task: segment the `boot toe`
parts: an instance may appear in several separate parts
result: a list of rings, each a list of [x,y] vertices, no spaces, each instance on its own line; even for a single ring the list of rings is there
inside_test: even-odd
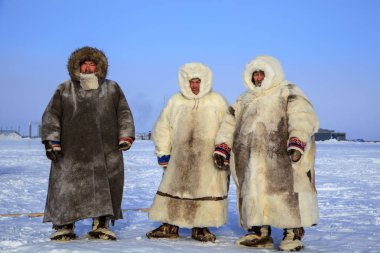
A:
[[[164,224],[159,227],[153,230],[146,233],[147,238],[150,239],[159,238],[163,238],[172,239],[179,238],[178,227],[179,226],[176,226],[168,224]]]
[[[249,247],[260,248],[273,248],[273,241],[272,237],[268,236],[262,237],[255,234],[248,234],[236,241],[236,244],[245,246]]]
[[[94,230],[93,230],[88,233],[88,238],[90,239],[94,239],[111,240],[117,240],[116,234],[110,230],[105,228],[99,228]]]
[[[281,241],[280,246],[280,251],[287,251],[294,252],[302,250],[304,247],[304,245],[301,240],[296,239],[296,240],[289,241],[291,240],[285,241]]]

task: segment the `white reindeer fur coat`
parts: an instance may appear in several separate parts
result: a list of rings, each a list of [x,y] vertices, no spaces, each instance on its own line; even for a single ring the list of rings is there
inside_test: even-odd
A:
[[[247,229],[253,226],[270,225],[281,228],[308,227],[318,223],[318,212],[314,173],[315,143],[313,135],[318,129],[318,118],[311,104],[300,89],[296,86],[286,81],[280,64],[275,58],[268,56],[259,56],[246,65],[243,78],[248,91],[241,95],[233,105],[229,107],[216,138],[215,144],[226,143],[231,147],[235,157],[231,162],[231,172],[237,186],[237,200],[240,224],[243,228]],[[295,163],[291,161],[287,153],[288,140],[292,137],[297,137],[307,145],[300,161]],[[253,72],[260,69],[266,74],[261,87],[255,87],[251,81]]]
[[[152,220],[188,228],[213,226],[217,227],[226,223],[227,217],[227,198],[229,178],[228,172],[214,167],[212,155],[214,150],[215,137],[228,105],[225,99],[219,94],[211,91],[212,73],[209,68],[199,63],[190,63],[182,66],[179,71],[179,84],[181,93],[177,93],[169,100],[167,105],[162,111],[153,130],[153,138],[157,156],[170,155],[171,157],[150,210],[148,217]],[[195,78],[201,78],[200,91],[198,95],[193,94],[189,86],[189,80]]]

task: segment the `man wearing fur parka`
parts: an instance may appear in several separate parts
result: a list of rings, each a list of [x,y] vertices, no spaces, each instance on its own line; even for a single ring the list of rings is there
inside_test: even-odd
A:
[[[75,238],[74,227],[77,220],[88,218],[93,218],[92,231],[88,233],[89,238],[95,238],[109,240],[116,240],[116,236],[109,228],[109,222],[122,218],[121,202],[123,193],[124,175],[124,168],[122,151],[130,148],[133,142],[135,133],[132,114],[122,90],[116,82],[106,79],[108,64],[107,58],[103,52],[95,48],[89,47],[83,47],[73,52],[68,61],[68,69],[71,79],[59,85],[48,105],[42,117],[42,140],[45,145],[47,157],[52,160],[44,218],[43,222],[52,222],[56,232],[51,236],[51,240],[70,240]]]
[[[298,251],[303,248],[302,237],[304,233],[303,227],[308,227],[318,223],[318,211],[315,184],[314,171],[315,142],[313,134],[318,130],[318,119],[313,107],[303,93],[297,86],[286,81],[280,64],[275,58],[268,56],[259,56],[246,65],[243,78],[248,90],[239,97],[233,105],[229,107],[216,138],[216,150],[214,154],[215,162],[220,166],[227,162],[226,156],[229,152],[228,148],[232,148],[235,159],[231,159],[231,172],[234,177],[237,188],[237,198],[240,224],[243,228],[248,229],[249,233],[238,240],[237,244],[254,247],[265,248],[273,248],[273,241],[270,235],[272,226],[284,228],[284,237],[280,245],[280,250]]]
[[[211,91],[212,83],[212,71],[206,66],[199,63],[190,63],[182,66],[179,71],[179,80],[180,92],[171,97],[166,106],[162,111],[154,127],[153,134],[155,149],[159,164],[164,168],[164,175],[149,212],[149,219],[163,223],[163,225],[154,230],[147,233],[147,238],[179,238],[178,227],[192,228],[192,238],[196,240],[214,242],[216,237],[207,228],[211,226],[218,227],[226,223],[227,215],[227,199],[229,176],[228,171],[219,169],[214,166],[212,156],[214,149],[215,137],[227,107],[227,102],[220,94]]]

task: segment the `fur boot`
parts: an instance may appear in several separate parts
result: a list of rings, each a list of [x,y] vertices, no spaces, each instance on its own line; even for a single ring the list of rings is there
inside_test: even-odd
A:
[[[152,238],[164,238],[171,239],[178,238],[179,236],[178,230],[179,230],[178,226],[172,225],[167,223],[163,223],[161,226],[147,233],[146,234],[147,238],[151,239]]]
[[[196,227],[194,228],[192,228],[192,238],[199,241],[206,242],[215,242],[216,238],[216,236],[209,231],[207,227],[202,228]]]
[[[273,240],[271,236],[271,227],[266,225],[264,226],[254,226],[250,229],[248,231],[249,233],[244,236],[243,237],[236,241],[236,244],[250,247],[261,248],[273,248]]]
[[[291,252],[303,250],[304,246],[303,242],[301,241],[304,235],[304,230],[301,226],[300,228],[296,228],[284,229],[284,235],[283,239],[280,244],[280,251],[291,251],[293,251]]]
[[[93,217],[92,229],[93,230],[88,233],[88,238],[91,239],[113,240],[115,240],[117,239],[116,234],[109,229],[109,218],[104,216],[100,216],[102,217],[94,218]]]
[[[73,222],[72,224],[62,225],[53,225],[53,228],[57,231],[53,233],[50,238],[51,240],[62,241],[67,241],[72,240],[76,238],[74,231],[75,226]]]

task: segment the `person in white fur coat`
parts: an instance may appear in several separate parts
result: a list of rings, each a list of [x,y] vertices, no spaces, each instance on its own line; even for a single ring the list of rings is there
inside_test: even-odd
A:
[[[178,227],[192,228],[192,238],[196,240],[214,242],[217,237],[209,231],[208,227],[218,227],[226,223],[227,217],[227,200],[229,177],[229,171],[224,168],[220,169],[214,166],[213,157],[215,137],[228,106],[227,102],[220,94],[211,91],[212,87],[212,71],[206,66],[199,63],[188,63],[181,67],[178,74],[180,92],[172,96],[158,118],[153,130],[153,138],[155,145],[155,151],[159,163],[164,169],[163,177],[149,212],[149,218],[164,224],[146,234],[148,238],[179,238]]]
[[[291,251],[301,250],[304,246],[301,240],[304,234],[304,227],[308,227],[318,224],[318,210],[314,174],[315,145],[314,134],[318,129],[319,122],[315,110],[303,93],[297,86],[286,81],[279,61],[270,56],[259,56],[246,65],[243,77],[244,83],[248,90],[239,97],[233,105],[229,107],[215,140],[216,148],[214,155],[215,163],[221,167],[228,163],[228,156],[231,148],[234,155],[231,161],[231,171],[237,187],[237,202],[240,224],[243,228],[248,229],[248,234],[237,240],[236,244],[260,248],[273,248],[273,241],[270,235],[272,226],[284,229],[284,237],[280,244],[280,250]]]

